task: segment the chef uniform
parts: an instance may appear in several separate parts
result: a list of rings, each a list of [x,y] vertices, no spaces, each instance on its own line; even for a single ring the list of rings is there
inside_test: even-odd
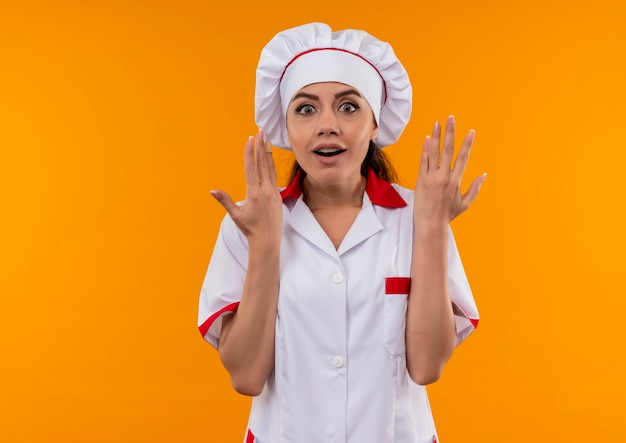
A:
[[[280,254],[280,278],[275,337],[275,366],[260,395],[253,398],[245,443],[434,443],[437,437],[425,388],[414,383],[407,373],[405,350],[406,309],[409,291],[413,238],[413,191],[380,179],[370,169],[360,212],[337,250],[303,200],[300,173],[281,193],[283,200],[283,230]],[[315,82],[335,81],[347,84],[359,90],[372,106],[379,129],[376,145],[381,147],[394,142],[400,135],[410,115],[411,89],[407,74],[389,45],[362,31],[348,30],[333,33],[326,24],[313,23],[278,33],[263,50],[257,70],[256,121],[274,145],[289,149],[285,123],[285,103],[302,87]],[[217,349],[223,315],[236,313],[243,289],[248,259],[248,242],[227,214],[223,220],[201,292],[198,324],[202,336]],[[478,312],[450,229],[448,235],[448,284],[454,312],[458,344],[474,330],[478,321]]]

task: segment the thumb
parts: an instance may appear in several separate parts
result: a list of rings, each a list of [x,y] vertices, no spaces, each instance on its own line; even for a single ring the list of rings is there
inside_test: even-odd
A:
[[[225,209],[230,215],[236,210],[237,206],[232,199],[229,194],[223,191],[217,190],[211,190],[210,193]]]
[[[488,174],[485,173],[475,179],[474,179],[465,195],[462,198],[463,201],[466,208],[469,207],[474,200],[478,195],[481,187]]]

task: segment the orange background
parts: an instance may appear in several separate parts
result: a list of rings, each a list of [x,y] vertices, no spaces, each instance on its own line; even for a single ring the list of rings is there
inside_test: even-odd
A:
[[[223,211],[208,192],[219,187],[243,198],[242,149],[247,136],[256,132],[253,116],[254,72],[261,47],[279,30],[311,21],[325,21],[335,28],[358,27],[392,43],[412,78],[415,92],[413,117],[398,145],[387,148],[407,187],[415,182],[419,147],[435,120],[454,112],[461,131],[477,129],[476,143],[466,178],[489,172],[481,194],[469,212],[452,224],[481,313],[481,326],[451,359],[441,380],[429,389],[442,442],[543,442],[624,441],[624,319],[623,256],[626,245],[622,220],[626,107],[626,4],[623,0],[494,2],[458,1],[412,3],[399,0],[281,2],[153,1],[1,1],[0,6],[0,359],[0,442],[240,442],[244,434],[249,400],[234,392],[214,350],[202,340],[196,328],[198,294]],[[284,176],[288,155],[278,155]]]

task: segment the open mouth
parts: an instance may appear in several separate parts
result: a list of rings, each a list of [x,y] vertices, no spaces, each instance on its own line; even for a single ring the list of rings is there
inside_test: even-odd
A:
[[[313,152],[317,155],[325,157],[332,157],[340,154],[346,151],[344,150],[346,149],[337,148],[334,147],[330,148],[322,148],[315,151]]]

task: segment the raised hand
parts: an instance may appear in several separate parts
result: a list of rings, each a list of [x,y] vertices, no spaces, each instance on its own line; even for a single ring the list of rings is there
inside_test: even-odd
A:
[[[474,131],[472,130],[466,135],[456,158],[453,163],[455,124],[454,117],[450,116],[447,120],[443,142],[440,148],[442,127],[437,121],[433,129],[432,138],[427,136],[423,146],[418,177],[414,197],[415,223],[448,223],[463,212],[467,210],[478,194],[486,175],[486,173],[474,179],[466,193],[461,194],[461,183],[474,139]]]
[[[280,241],[282,229],[282,200],[277,187],[276,171],[271,151],[272,147],[270,141],[265,141],[262,129],[255,137],[250,137],[244,148],[244,160],[246,184],[246,194],[245,201],[241,204],[235,204],[229,194],[223,191],[211,191],[211,195],[224,207],[235,223],[250,242],[260,243]]]

